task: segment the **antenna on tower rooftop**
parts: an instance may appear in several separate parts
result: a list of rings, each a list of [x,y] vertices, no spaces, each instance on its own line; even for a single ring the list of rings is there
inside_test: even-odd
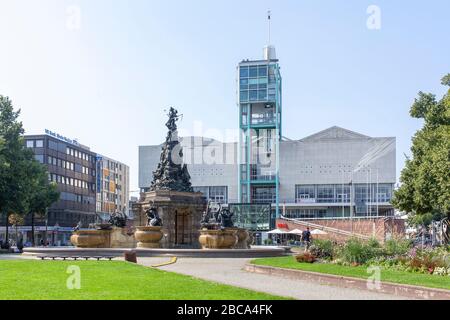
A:
[[[268,27],[268,42],[266,46],[264,48],[263,54],[264,60],[272,60],[276,59],[275,47],[271,45],[271,11],[269,10],[267,11]]]

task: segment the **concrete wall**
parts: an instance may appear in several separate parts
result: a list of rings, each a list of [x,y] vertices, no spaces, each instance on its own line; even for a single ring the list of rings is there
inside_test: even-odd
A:
[[[390,238],[403,238],[405,234],[405,221],[401,219],[389,218],[376,218],[372,219],[330,219],[307,221],[309,222],[326,227],[352,232],[366,236],[376,238],[378,241],[383,242]],[[317,238],[324,239],[329,239],[334,241],[341,242],[348,240],[351,236],[344,235],[327,230],[328,235],[321,235]],[[277,219],[277,225],[287,225],[289,231],[290,230],[299,229],[303,231],[307,228],[294,222],[281,219]],[[311,231],[315,228],[310,228]]]
[[[349,184],[352,179],[354,183],[367,183],[369,178],[372,183],[389,183],[394,184],[396,180],[396,142],[395,138],[373,138],[338,127],[333,127],[300,140],[289,140],[280,142],[280,202],[286,201],[290,202],[295,200],[295,184]],[[235,202],[238,198],[237,188],[238,182],[237,143],[223,143],[216,140],[198,137],[186,137],[181,140],[185,159],[194,186],[228,186],[228,198],[230,202]],[[153,176],[152,173],[156,168],[159,161],[161,146],[139,146],[139,188],[149,187]]]
[[[186,137],[180,139],[180,143],[183,148],[183,161],[187,164],[193,186],[228,186],[228,200],[237,201],[238,197],[237,189],[238,185],[237,177],[238,173],[237,158],[237,143],[223,143],[216,140],[198,137]],[[156,169],[160,159],[161,146],[139,146],[139,188],[148,188],[153,178],[153,173]]]

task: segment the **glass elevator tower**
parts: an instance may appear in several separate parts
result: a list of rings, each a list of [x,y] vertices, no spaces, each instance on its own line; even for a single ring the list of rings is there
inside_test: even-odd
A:
[[[282,79],[280,73],[280,69],[273,46],[266,46],[264,50],[264,56],[262,60],[243,60],[238,66],[238,89],[239,125],[240,129],[239,146],[238,194],[240,203],[261,204],[275,204],[275,215],[279,218],[279,146],[282,136],[281,116],[282,112]]]

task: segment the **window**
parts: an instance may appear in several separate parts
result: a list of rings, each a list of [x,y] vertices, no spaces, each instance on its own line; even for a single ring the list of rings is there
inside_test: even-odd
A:
[[[296,186],[296,202],[315,202],[315,186],[313,185],[300,185]]]
[[[241,91],[240,94],[240,100],[241,102],[245,102],[248,101],[248,91]]]
[[[206,186],[201,186],[199,187],[193,187],[195,192],[200,192],[204,194],[202,195],[213,202],[220,203],[226,203],[228,202],[227,193],[227,187],[225,186],[212,186],[210,187]]]
[[[255,203],[275,203],[276,201],[276,188],[271,186],[269,187],[263,186],[265,187],[256,187],[252,188],[252,201]]]
[[[220,203],[226,203],[227,201],[227,187],[215,186],[209,188],[209,199],[210,199],[215,202]]]
[[[256,78],[258,75],[258,67],[256,66],[251,66],[249,69],[249,77],[252,78]]]
[[[48,144],[49,149],[51,149],[57,151],[58,151],[58,143],[54,141],[50,140],[49,139]]]
[[[35,159],[41,163],[44,163],[44,156],[42,155],[35,155]]]
[[[334,189],[333,185],[319,185],[317,188],[317,201],[320,202],[324,203],[325,202],[334,202]]]
[[[43,140],[36,140],[36,148],[43,148]]]
[[[243,78],[248,78],[249,74],[249,68],[246,66],[241,66],[240,69],[240,77]]]
[[[265,90],[259,90],[258,93],[258,100],[266,100],[267,96],[267,91]]]
[[[268,69],[266,65],[262,65],[264,66],[259,66],[258,69],[258,77],[267,77],[268,71]]]
[[[27,140],[26,143],[26,147],[29,148],[34,148],[34,140]]]

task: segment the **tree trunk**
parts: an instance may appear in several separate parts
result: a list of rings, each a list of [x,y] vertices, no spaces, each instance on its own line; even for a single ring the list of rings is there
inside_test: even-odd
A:
[[[31,214],[31,238],[32,236],[31,244],[32,242],[32,247],[35,247],[35,236],[34,219],[35,215],[33,211]]]

